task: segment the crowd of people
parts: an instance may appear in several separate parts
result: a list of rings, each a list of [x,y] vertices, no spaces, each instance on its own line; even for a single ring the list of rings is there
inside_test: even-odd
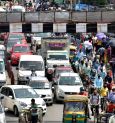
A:
[[[76,46],[76,51],[72,59],[71,60],[74,71],[79,73],[83,82],[85,88],[83,89],[81,89],[81,93],[79,94],[86,95],[85,91],[88,90],[88,96],[90,97],[91,111],[93,116],[94,114],[93,109],[95,105],[97,116],[99,113],[99,105],[101,105],[101,111],[107,111],[107,105],[111,102],[112,104],[115,103],[115,93],[114,78],[114,74],[111,69],[115,69],[111,67],[113,66],[109,64],[110,57],[111,55],[111,51],[110,40],[107,36],[101,39],[99,39],[93,35],[89,36],[89,35],[86,36],[81,38],[80,42],[79,43],[77,42],[75,37],[71,37],[73,38],[72,43],[72,45]],[[109,110],[109,112],[112,112],[113,109]],[[105,105],[106,102],[106,107],[104,107]]]

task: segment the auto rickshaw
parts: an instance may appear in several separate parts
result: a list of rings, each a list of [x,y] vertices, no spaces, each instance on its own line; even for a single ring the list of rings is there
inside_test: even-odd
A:
[[[70,57],[68,58],[73,59],[74,56],[76,51],[76,46],[75,46],[71,44],[70,47]]]
[[[88,106],[88,98],[86,96],[80,95],[69,95],[65,96],[64,102],[63,115],[63,123],[87,123],[87,118],[89,113]]]

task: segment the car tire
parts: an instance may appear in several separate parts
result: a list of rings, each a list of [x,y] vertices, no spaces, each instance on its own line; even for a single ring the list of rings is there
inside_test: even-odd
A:
[[[14,114],[15,116],[19,116],[19,112],[17,106],[14,106],[14,110],[13,108]]]

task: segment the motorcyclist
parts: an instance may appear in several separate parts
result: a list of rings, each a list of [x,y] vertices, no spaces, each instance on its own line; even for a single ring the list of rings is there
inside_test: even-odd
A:
[[[31,75],[32,77],[37,76],[37,75],[34,69],[31,70]]]

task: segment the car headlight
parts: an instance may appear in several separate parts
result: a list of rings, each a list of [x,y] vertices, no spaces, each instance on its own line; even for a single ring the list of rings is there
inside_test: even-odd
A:
[[[20,102],[20,105],[23,107],[27,107],[27,104],[23,102]]]
[[[46,104],[44,100],[43,99],[42,106],[46,106]]]
[[[51,97],[51,95],[49,94],[47,94],[47,97]]]
[[[65,94],[63,90],[59,89],[58,92],[59,95],[63,95],[64,97],[64,93]]]

